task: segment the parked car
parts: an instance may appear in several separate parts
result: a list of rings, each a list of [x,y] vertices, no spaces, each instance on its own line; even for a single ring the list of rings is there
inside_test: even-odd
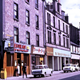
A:
[[[75,70],[78,71],[80,70],[80,67],[76,64],[74,64]]]
[[[53,69],[48,68],[48,66],[46,65],[36,65],[32,71],[32,76],[33,74],[35,78],[38,74],[40,76],[38,77],[49,75],[51,76],[53,72]]]
[[[75,71],[75,68],[73,64],[66,64],[63,68],[64,73],[67,72],[71,71],[71,72]]]

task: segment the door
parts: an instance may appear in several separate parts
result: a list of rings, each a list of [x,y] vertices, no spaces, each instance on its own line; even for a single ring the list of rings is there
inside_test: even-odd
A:
[[[17,67],[19,64],[19,75],[21,75],[21,54],[19,52],[17,55]]]

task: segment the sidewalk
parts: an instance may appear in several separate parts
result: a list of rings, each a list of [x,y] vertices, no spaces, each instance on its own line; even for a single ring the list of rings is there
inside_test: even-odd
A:
[[[19,80],[17,79],[22,78],[22,76],[17,77],[16,75],[16,77],[14,76],[12,77],[7,77],[7,79],[1,79],[0,77],[0,80],[14,80],[12,79]],[[53,75],[56,74],[62,73],[64,71],[60,70],[62,71],[53,71]],[[33,75],[29,74],[31,75],[27,75],[28,79],[30,77],[33,77]]]

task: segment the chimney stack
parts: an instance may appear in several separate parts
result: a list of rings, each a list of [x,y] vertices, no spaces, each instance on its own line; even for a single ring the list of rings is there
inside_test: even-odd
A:
[[[60,3],[60,0],[58,0],[58,3]]]

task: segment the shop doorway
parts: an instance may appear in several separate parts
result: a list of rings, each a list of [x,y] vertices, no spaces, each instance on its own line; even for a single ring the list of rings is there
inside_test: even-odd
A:
[[[19,52],[17,55],[17,67],[19,64],[20,69],[18,70],[20,70],[20,74],[18,75],[21,75],[21,54]]]

